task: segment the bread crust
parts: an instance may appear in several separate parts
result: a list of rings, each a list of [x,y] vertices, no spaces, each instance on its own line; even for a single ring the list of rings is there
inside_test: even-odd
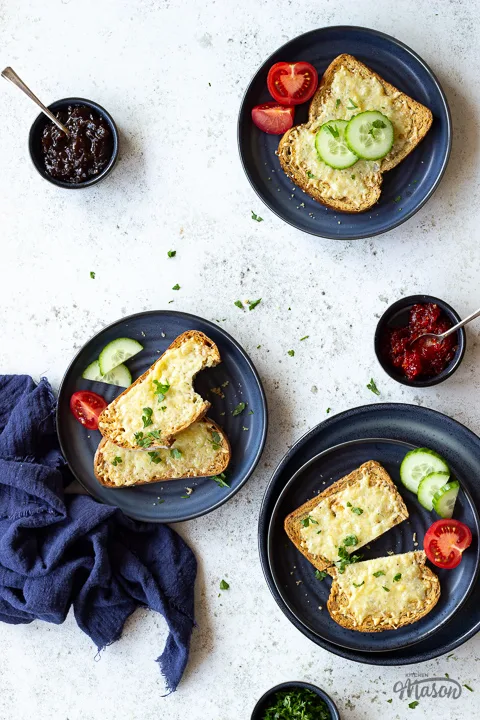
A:
[[[431,111],[426,107],[399,90],[353,56],[348,54],[343,54],[336,57],[328,67],[321,80],[318,88],[312,99],[309,110],[309,119],[306,124],[294,127],[287,131],[280,141],[277,152],[282,168],[297,186],[323,205],[335,210],[347,213],[364,212],[373,206],[380,198],[383,173],[396,167],[419,143],[424,137],[430,128],[433,118]],[[399,153],[392,157],[387,156],[380,163],[379,171],[375,176],[375,180],[365,201],[358,206],[347,198],[328,198],[324,196],[319,188],[310,182],[305,169],[295,163],[295,158],[292,148],[292,141],[298,133],[298,128],[310,126],[316,119],[320,113],[322,105],[322,99],[331,92],[331,87],[335,74],[343,66],[365,78],[373,76],[380,81],[387,95],[401,98],[407,105],[417,132],[417,139],[405,144]]]
[[[356,624],[353,615],[348,610],[348,599],[338,583],[339,573],[335,567],[329,569],[329,573],[333,579],[330,595],[327,602],[327,608],[333,620],[346,629],[362,632],[381,632],[387,630],[395,630],[418,621],[429,613],[437,603],[440,597],[440,583],[438,578],[432,570],[425,565],[426,557],[424,551],[413,551],[414,558],[421,571],[421,580],[428,585],[428,590],[424,605],[421,610],[410,613],[404,610],[394,619],[394,623],[389,622],[389,618],[382,618],[379,623],[377,617],[367,616],[360,625]]]
[[[367,461],[349,474],[335,482],[318,495],[308,501],[287,516],[284,522],[284,528],[289,538],[300,552],[321,572],[334,565],[331,560],[320,555],[312,555],[303,544],[300,532],[302,520],[308,516],[313,508],[323,499],[330,497],[359,481],[365,471],[375,484],[384,486],[386,491],[393,495],[398,511],[392,516],[390,528],[408,518],[409,514],[405,504],[395,484],[391,479],[386,470],[376,461]]]
[[[212,420],[205,417],[197,421],[205,424],[209,432],[216,432],[220,437],[220,443],[222,452],[218,452],[214,463],[206,467],[201,471],[195,470],[191,470],[183,474],[172,477],[168,474],[162,473],[162,463],[152,465],[153,475],[147,480],[143,480],[127,485],[117,485],[110,478],[112,472],[114,473],[115,469],[111,464],[106,461],[104,454],[105,445],[109,442],[108,438],[102,438],[95,454],[94,461],[94,473],[96,478],[103,486],[118,489],[125,487],[136,487],[136,486],[175,479],[202,477],[208,477],[222,473],[228,467],[231,457],[231,447],[228,439],[223,429]],[[136,453],[149,452],[143,450],[128,450],[128,452]],[[180,432],[175,440],[181,437]]]
[[[215,343],[202,332],[195,330],[189,330],[178,336],[152,366],[105,408],[99,417],[99,429],[102,435],[118,446],[127,449],[139,449],[113,435],[116,421],[116,407],[120,399],[128,394],[132,388],[144,381],[162,359],[167,352],[180,346],[189,339],[193,338],[198,342],[209,348],[211,359],[210,367],[221,363],[220,353]],[[203,400],[196,404],[195,410],[187,422],[175,428],[173,432],[157,441],[153,440],[149,450],[161,447],[170,447],[175,440],[175,435],[188,427],[194,422],[205,415],[211,405],[207,400]]]

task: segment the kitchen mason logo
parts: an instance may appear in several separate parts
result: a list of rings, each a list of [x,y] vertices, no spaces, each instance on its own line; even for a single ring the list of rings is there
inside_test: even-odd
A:
[[[400,700],[408,699],[417,701],[423,698],[445,698],[458,699],[462,693],[462,685],[457,681],[448,677],[431,677],[409,673],[404,681],[397,681],[393,687],[393,692],[398,694]]]

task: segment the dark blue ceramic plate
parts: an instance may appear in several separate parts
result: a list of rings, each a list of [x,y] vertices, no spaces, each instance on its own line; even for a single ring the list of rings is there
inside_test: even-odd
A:
[[[288,223],[301,230],[321,237],[347,240],[364,238],[383,233],[403,223],[422,207],[436,189],[446,168],[451,148],[451,118],[446,98],[434,74],[419,56],[404,44],[392,37],[371,29],[349,26],[319,28],[291,40],[269,57],[253,78],[244,96],[239,114],[238,137],[240,154],[244,169],[255,191],[271,210]],[[412,153],[392,171],[385,173],[380,201],[371,210],[357,214],[338,213],[323,206],[295,187],[283,171],[275,154],[280,137],[265,134],[254,126],[251,119],[251,111],[254,106],[271,100],[266,84],[267,73],[273,64],[280,61],[307,61],[314,65],[321,77],[332,60],[342,53],[352,54],[398,88],[431,109],[434,117],[432,126],[426,137]],[[307,121],[309,103],[296,107],[295,124]]]
[[[455,571],[442,570],[431,566],[441,582],[441,597],[434,609],[422,620],[394,631],[375,633],[363,633],[347,630],[333,621],[326,608],[332,580],[328,577],[320,583],[315,577],[315,569],[287,538],[283,525],[286,516],[313,496],[367,461],[376,460],[383,465],[396,485],[407,506],[409,518],[360,550],[364,560],[388,555],[388,551],[398,554],[423,548],[423,538],[430,525],[439,518],[436,513],[426,511],[419,503],[415,495],[407,490],[400,482],[399,467],[406,454],[414,446],[397,440],[368,439],[353,441],[336,446],[319,454],[299,469],[287,484],[280,495],[273,511],[268,533],[268,555],[270,570],[279,594],[290,611],[304,626],[325,640],[347,648],[370,652],[393,650],[417,643],[443,627],[462,606],[470,592],[477,577],[479,565],[479,519],[470,495],[464,488],[463,479],[451,467],[452,473],[462,485],[455,507],[455,517],[470,527],[474,536],[474,542]],[[418,546],[414,545],[414,533]]]
[[[222,329],[207,320],[186,313],[165,311],[152,311],[126,317],[107,327],[91,339],[78,353],[67,370],[59,391],[57,418],[58,433],[62,451],[74,475],[87,491],[99,501],[119,507],[128,515],[139,520],[157,522],[173,522],[191,519],[212,511],[232,497],[249,478],[260,458],[265,443],[267,428],[267,408],[264,392],[258,375],[250,359],[236,341]],[[203,331],[217,344],[222,358],[222,364],[203,371],[196,377],[195,386],[200,394],[212,403],[208,415],[224,429],[231,443],[232,457],[227,473],[228,488],[219,487],[211,478],[176,480],[131,488],[115,489],[106,488],[97,481],[93,472],[93,458],[101,436],[98,431],[88,431],[76,421],[69,409],[69,400],[74,391],[85,389],[97,392],[109,403],[122,392],[122,388],[83,380],[82,374],[87,365],[97,358],[102,348],[113,339],[120,337],[131,337],[142,343],[144,350],[127,362],[134,380],[147,370],[179,334],[192,329]],[[232,410],[242,401],[248,405],[241,415],[233,417]],[[223,399],[210,389],[222,386],[228,380]],[[188,499],[182,499],[187,485],[195,490]]]
[[[262,504],[259,520],[259,548],[262,566],[268,586],[283,612],[300,631],[315,643],[335,654],[357,662],[380,665],[402,665],[426,661],[452,651],[474,635],[480,630],[480,584],[476,583],[464,604],[448,623],[416,644],[402,648],[372,652],[362,649],[346,648],[320,636],[300,622],[281,597],[275,584],[268,560],[268,528],[275,505],[283,489],[296,472],[306,463],[319,454],[340,444],[363,438],[383,438],[404,442],[413,447],[429,446],[440,450],[462,482],[463,487],[472,497],[475,507],[480,507],[480,486],[476,481],[480,473],[480,438],[456,421],[440,413],[421,407],[405,404],[377,404],[349,410],[327,420],[311,430],[290,449],[277,468],[267,488]],[[288,544],[284,540],[281,546],[283,551],[287,551]],[[475,543],[470,552],[475,554],[478,550]]]

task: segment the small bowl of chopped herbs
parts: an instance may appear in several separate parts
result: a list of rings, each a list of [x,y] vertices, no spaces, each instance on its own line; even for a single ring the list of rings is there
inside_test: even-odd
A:
[[[258,701],[251,716],[251,720],[340,720],[340,715],[334,702],[323,690],[309,683],[294,681],[276,685],[265,693]]]

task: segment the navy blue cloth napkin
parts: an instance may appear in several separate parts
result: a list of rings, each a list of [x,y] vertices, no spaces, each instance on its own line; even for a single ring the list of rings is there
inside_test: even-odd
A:
[[[0,376],[0,620],[12,624],[28,623],[38,619],[59,624],[63,622],[72,604],[77,623],[100,650],[119,638],[126,619],[138,607],[147,607],[160,613],[168,624],[169,634],[164,651],[158,661],[169,691],[175,691],[187,663],[190,639],[194,623],[194,584],[196,573],[196,560],[191,550],[179,536],[168,526],[133,521],[116,508],[98,503],[88,495],[64,494],[64,487],[71,479],[59,449],[55,428],[55,398],[45,378],[37,386],[29,376]]]

